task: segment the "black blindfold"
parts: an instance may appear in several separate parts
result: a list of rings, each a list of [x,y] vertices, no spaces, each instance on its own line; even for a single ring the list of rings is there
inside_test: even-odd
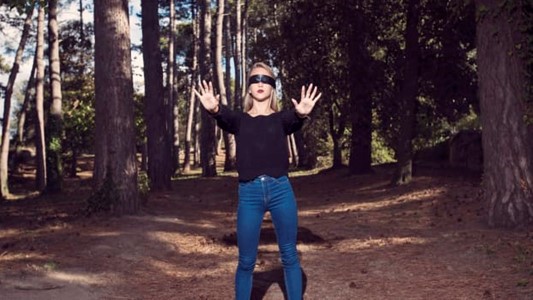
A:
[[[248,80],[248,86],[250,86],[252,84],[261,82],[267,84],[271,85],[274,89],[276,86],[276,80],[273,78],[269,76],[259,74],[261,75],[255,75],[251,76]]]

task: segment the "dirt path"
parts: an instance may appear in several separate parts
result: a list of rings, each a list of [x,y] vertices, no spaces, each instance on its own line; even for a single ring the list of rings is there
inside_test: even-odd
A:
[[[312,174],[291,174],[300,214],[299,246],[305,281],[305,299],[533,299],[533,235],[527,231],[510,231],[488,228],[483,220],[484,212],[479,193],[478,179],[451,172],[419,171],[412,185],[393,188],[388,185],[388,170],[379,169],[376,174],[365,176],[347,176],[341,171]],[[83,200],[89,190],[86,181],[71,181],[68,194],[0,204],[0,299],[233,299],[233,279],[237,253],[234,244],[234,231],[236,196],[236,178],[230,175],[211,179],[184,178],[174,181],[173,192],[153,194],[140,215],[119,218],[93,217],[80,217],[75,213],[83,207]],[[254,299],[282,299],[282,277],[273,230],[267,215],[264,223],[259,256],[254,279]]]

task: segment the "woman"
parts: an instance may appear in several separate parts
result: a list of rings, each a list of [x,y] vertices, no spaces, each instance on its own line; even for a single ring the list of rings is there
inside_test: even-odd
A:
[[[235,136],[236,146],[237,169],[239,178],[239,199],[237,213],[237,239],[239,258],[235,279],[235,287],[236,299],[250,299],[252,287],[252,276],[255,265],[262,221],[266,211],[270,212],[275,229],[283,267],[288,299],[302,299],[302,274],[296,247],[297,237],[297,207],[292,187],[287,177],[289,168],[287,136],[300,129],[305,119],[321,96],[321,93],[317,94],[317,87],[311,84],[307,87],[302,86],[300,102],[292,99],[295,108],[278,112],[276,92],[276,81],[270,67],[263,63],[256,63],[251,68],[248,80],[248,92],[244,101],[244,112],[236,112],[219,103],[219,95],[215,96],[211,82],[203,81],[195,92],[204,107],[217,121],[219,127]]]

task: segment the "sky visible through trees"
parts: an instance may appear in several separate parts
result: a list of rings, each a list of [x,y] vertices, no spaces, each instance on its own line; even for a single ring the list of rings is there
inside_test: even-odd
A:
[[[20,28],[15,28],[6,23],[2,25],[2,29],[0,32],[0,44],[4,45],[2,54],[5,59],[4,63],[10,68],[13,62],[14,54],[14,50],[17,46],[20,39]],[[139,16],[141,11],[140,0],[129,1],[130,11],[131,37],[133,45],[140,45],[142,37],[140,23],[141,21]],[[142,55],[137,47],[132,47],[132,60],[134,75],[134,83],[137,91],[142,92],[143,73],[142,70],[143,64]],[[31,70],[33,59],[34,45],[27,45],[25,53],[25,60],[21,66],[15,87],[17,89],[23,88],[19,85],[26,81]],[[74,20],[79,18],[78,3],[74,2],[67,7],[62,7],[59,11],[58,19],[60,26],[69,21]],[[90,9],[85,10],[84,15],[85,22],[93,22],[93,11],[91,6]],[[9,73],[0,73],[0,84],[5,86],[9,77]],[[9,15],[13,18],[21,18],[14,9]],[[4,102],[0,100],[0,114],[3,114],[3,108]],[[5,7],[0,5],[0,12],[5,12],[9,10]],[[14,93],[15,99],[17,99],[17,95]],[[14,101],[15,106],[18,105]]]

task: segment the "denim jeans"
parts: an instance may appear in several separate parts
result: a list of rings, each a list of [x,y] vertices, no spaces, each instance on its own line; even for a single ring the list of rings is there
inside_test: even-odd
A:
[[[284,277],[288,298],[292,300],[300,300],[302,296],[302,273],[296,247],[298,222],[297,217],[297,207],[292,187],[287,176],[283,176],[278,178],[262,175],[251,181],[239,183],[239,200],[237,212],[237,241],[239,253],[238,265],[235,278],[235,284],[236,300],[250,300],[253,278],[253,271],[255,266],[263,217],[266,211],[270,211],[276,234],[282,263],[284,271]]]

